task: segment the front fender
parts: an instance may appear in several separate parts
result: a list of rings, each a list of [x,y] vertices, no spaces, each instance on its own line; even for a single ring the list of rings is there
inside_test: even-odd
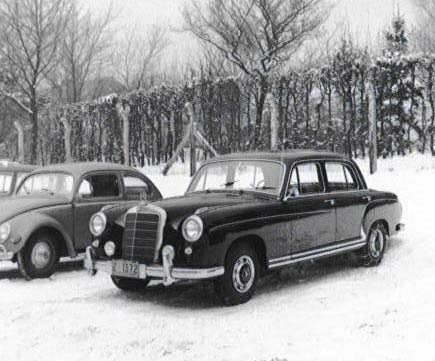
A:
[[[16,254],[23,248],[31,236],[37,231],[43,228],[52,228],[59,232],[62,236],[65,243],[68,254],[71,258],[77,255],[71,236],[65,231],[63,226],[55,219],[45,214],[34,212],[30,212],[18,216],[10,220],[9,222],[11,226],[11,235],[9,239],[5,244],[7,250]]]

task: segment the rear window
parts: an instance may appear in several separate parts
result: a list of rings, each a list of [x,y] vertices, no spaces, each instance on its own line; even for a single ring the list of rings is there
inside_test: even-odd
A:
[[[330,162],[325,163],[325,167],[328,183],[328,191],[350,191],[358,189],[358,184],[355,177],[353,172],[350,167],[342,163]]]

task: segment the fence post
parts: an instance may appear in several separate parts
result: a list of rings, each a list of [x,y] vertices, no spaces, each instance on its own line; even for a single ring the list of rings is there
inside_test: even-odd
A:
[[[126,165],[130,165],[130,156],[129,152],[130,148],[129,135],[129,118],[130,108],[129,104],[125,103],[126,104],[122,104],[122,100],[118,99],[117,103],[116,104],[116,108],[118,115],[121,119],[123,123],[123,146],[124,164]]]
[[[25,158],[24,153],[24,129],[22,123],[19,121],[14,121],[14,126],[16,129],[18,133],[18,159],[19,163],[24,163]]]
[[[61,117],[61,121],[64,127],[65,131],[64,137],[65,155],[65,161],[67,162],[71,162],[73,161],[71,147],[71,127],[68,121],[65,117]]]

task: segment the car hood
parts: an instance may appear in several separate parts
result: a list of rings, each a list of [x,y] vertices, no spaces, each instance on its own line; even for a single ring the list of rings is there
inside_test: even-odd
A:
[[[189,216],[196,213],[203,214],[217,209],[250,204],[253,205],[267,202],[276,198],[264,196],[258,196],[248,193],[240,194],[236,192],[220,192],[218,193],[198,193],[187,195],[181,197],[169,198],[151,203],[154,205],[163,208],[167,214],[167,221],[177,228],[179,223]],[[144,205],[138,207],[146,207],[146,203]]]
[[[42,208],[51,206],[55,206],[69,203],[69,199],[65,197],[54,195],[49,195],[45,196],[14,196],[5,198],[0,201],[0,224],[10,219],[26,212]]]

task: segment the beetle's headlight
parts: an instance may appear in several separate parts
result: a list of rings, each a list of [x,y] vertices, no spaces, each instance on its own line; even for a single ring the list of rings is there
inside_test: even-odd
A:
[[[183,223],[182,228],[182,232],[183,236],[186,240],[190,242],[197,242],[202,235],[203,231],[203,223],[201,218],[195,215],[186,219]]]
[[[94,237],[102,236],[101,235],[104,231],[106,227],[107,221],[107,219],[104,213],[99,212],[95,214],[91,217],[89,227],[90,225],[90,231]]]
[[[11,228],[9,223],[7,222],[0,225],[0,243],[2,243],[6,241],[9,237],[11,232]]]
[[[115,254],[116,248],[115,242],[109,241],[107,242],[106,242],[104,246],[104,250],[107,256],[111,257]]]

